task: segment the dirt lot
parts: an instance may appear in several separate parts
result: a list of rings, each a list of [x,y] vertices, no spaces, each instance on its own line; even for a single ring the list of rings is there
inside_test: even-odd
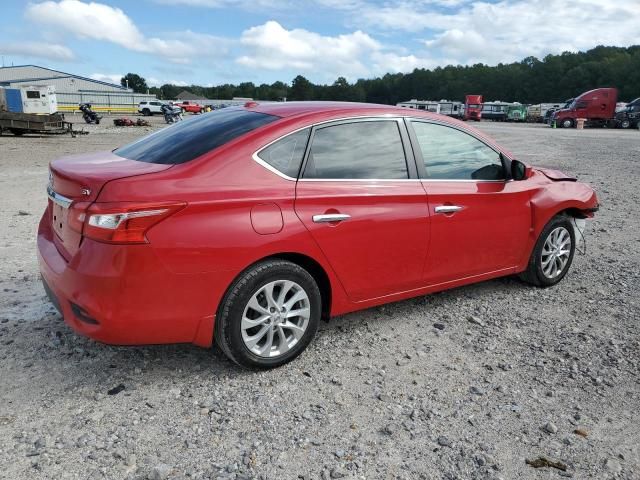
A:
[[[26,138],[0,136],[0,468],[1,479],[246,479],[350,478],[383,479],[545,479],[561,477],[611,479],[640,479],[640,224],[640,131],[551,129],[547,127],[485,123],[479,125],[528,163],[561,168],[596,187],[603,207],[589,227],[587,256],[577,256],[570,274],[555,288],[540,291],[510,277],[348,315],[324,324],[310,348],[295,362],[274,371],[259,373],[241,371],[217,353],[188,345],[135,348],[108,347],[75,335],[47,303],[39,280],[35,252],[35,231],[46,203],[47,162],[63,154],[111,149],[152,129],[113,127],[108,117],[103,125],[88,127],[92,134],[80,137]],[[547,465],[535,468],[524,461],[540,457],[563,464],[565,471]],[[113,396],[108,392],[121,384],[125,388]]]

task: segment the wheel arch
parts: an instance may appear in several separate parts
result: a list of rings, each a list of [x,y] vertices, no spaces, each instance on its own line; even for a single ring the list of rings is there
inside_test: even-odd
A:
[[[262,259],[261,261],[275,258],[280,259],[287,260],[298,265],[308,271],[312,276],[316,282],[320,290],[322,301],[322,319],[328,321],[330,316],[332,297],[332,290],[330,278],[321,264],[311,257],[300,253],[290,252],[281,253]]]
[[[323,266],[315,259],[308,255],[297,252],[282,252],[268,255],[256,260],[242,269],[229,285],[226,290],[218,307],[220,308],[229,290],[242,275],[248,270],[258,264],[266,261],[279,259],[288,261],[297,265],[305,269],[313,277],[317,284],[321,294],[322,302],[322,319],[326,321],[330,318],[331,307],[333,295],[331,281],[328,274]]]

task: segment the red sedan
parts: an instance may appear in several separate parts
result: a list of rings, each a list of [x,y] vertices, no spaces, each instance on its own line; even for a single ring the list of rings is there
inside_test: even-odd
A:
[[[231,359],[246,367],[272,368],[293,359],[309,344],[323,318],[501,276],[520,274],[523,279],[539,287],[555,285],[566,275],[583,235],[585,222],[598,207],[596,195],[590,187],[557,171],[526,166],[477,130],[449,117],[381,105],[307,102],[247,105],[213,112],[173,125],[111,152],[94,153],[55,160],[50,165],[49,202],[38,229],[39,263],[46,291],[69,325],[78,332],[108,344],[148,344],[190,342],[207,348],[214,340]]]

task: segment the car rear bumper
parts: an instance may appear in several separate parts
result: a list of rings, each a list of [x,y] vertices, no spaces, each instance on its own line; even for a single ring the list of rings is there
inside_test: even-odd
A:
[[[37,239],[39,267],[46,293],[62,315],[65,322],[76,332],[107,344],[128,345],[175,343],[194,343],[201,346],[211,346],[217,300],[224,292],[216,292],[216,282],[210,282],[211,274],[175,274],[165,268],[150,245],[109,245],[84,238],[77,253],[67,262],[59,252],[53,240],[53,232],[44,215],[40,223]]]

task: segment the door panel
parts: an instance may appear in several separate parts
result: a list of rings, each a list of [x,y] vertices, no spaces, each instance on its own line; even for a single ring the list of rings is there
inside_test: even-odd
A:
[[[352,300],[361,301],[419,287],[422,283],[422,273],[429,241],[429,216],[424,189],[419,180],[361,180],[325,181],[301,180],[297,182],[295,210],[322,250]],[[350,216],[342,221],[327,222],[325,218],[312,218],[318,215],[341,215]]]
[[[487,182],[423,181],[427,193],[431,216],[431,239],[429,251],[424,271],[425,282],[431,285],[513,267],[520,261],[526,247],[531,226],[531,219],[529,199],[531,194],[527,189],[528,181]],[[435,213],[437,208],[442,206],[456,206],[462,208],[452,213]]]
[[[427,196],[431,218],[430,232],[431,240],[424,271],[424,280],[428,286],[511,268],[518,264],[526,248],[531,225],[529,182],[507,180],[509,161],[493,148],[469,132],[458,127],[415,120],[410,120],[409,133],[416,152],[418,167]]]

